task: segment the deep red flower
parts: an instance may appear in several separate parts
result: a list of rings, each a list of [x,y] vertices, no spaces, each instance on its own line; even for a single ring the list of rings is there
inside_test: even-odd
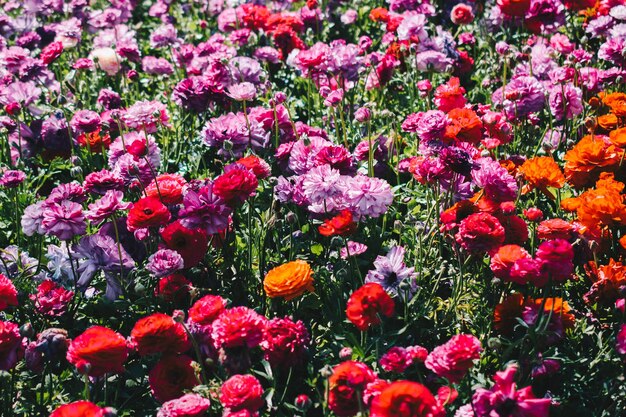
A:
[[[45,65],[48,65],[58,58],[62,53],[64,49],[62,42],[56,41],[58,42],[52,42],[42,49],[40,56],[40,60],[41,59]]]
[[[171,214],[165,205],[156,197],[145,197],[134,203],[129,211],[127,221],[128,230],[132,232],[138,229],[162,225],[168,222],[171,218]]]
[[[370,417],[432,417],[442,414],[438,408],[436,399],[432,394],[424,385],[410,381],[403,380],[394,382],[385,388],[377,398],[373,401],[370,413]]]
[[[346,236],[351,234],[355,231],[357,226],[353,219],[351,211],[346,209],[339,214],[330,219],[324,221],[324,224],[320,225],[318,228],[319,233],[324,236],[332,236],[336,235],[341,236]]]
[[[38,286],[36,294],[30,295],[30,299],[35,303],[35,309],[41,314],[49,316],[56,317],[63,315],[66,311],[68,306],[74,295],[74,292],[68,290],[50,280],[45,280]]]
[[[503,14],[513,17],[523,17],[530,8],[531,0],[497,0],[496,2]]]
[[[178,398],[183,395],[185,390],[190,390],[200,383],[192,364],[192,359],[185,355],[164,355],[149,373],[149,384],[153,395],[158,401],[163,402]]]
[[[469,252],[474,253],[490,253],[495,251],[504,243],[505,237],[505,230],[500,223],[497,218],[487,213],[481,212],[470,215],[461,221],[458,232],[455,236],[456,242]]]
[[[238,15],[241,15],[240,20],[240,24],[242,27],[254,30],[264,29],[268,20],[270,13],[266,6],[255,5],[251,4],[242,4],[238,9]]]
[[[297,49],[301,49],[305,48],[304,42],[299,38],[294,30],[290,27],[286,25],[279,25],[273,32],[273,40],[275,45],[282,53],[283,57],[287,57],[292,50]]]
[[[174,321],[171,316],[161,313],[155,313],[137,321],[131,332],[131,344],[138,352],[142,356],[160,353],[182,353],[190,349],[191,345],[189,338],[182,324]]]
[[[77,368],[79,372],[86,373],[90,376],[97,377],[109,373],[120,373],[124,371],[123,365],[127,358],[130,350],[124,337],[118,333],[108,328],[101,326],[92,326],[80,335],[73,339],[69,347],[67,354],[67,360]]]
[[[54,410],[50,416],[51,417],[100,417],[104,416],[104,409],[93,403],[89,401],[83,400],[78,401],[63,405]]]
[[[182,225],[179,219],[166,226],[161,232],[161,236],[167,248],[175,251],[180,254],[184,261],[185,268],[190,268],[196,266],[204,257],[208,249],[209,240],[206,232],[202,229],[190,229]]]
[[[354,361],[347,361],[338,365],[333,369],[333,373],[329,378],[329,395],[328,402],[330,410],[340,417],[346,417],[353,416],[359,411],[363,393],[368,384],[376,379],[376,375],[365,363]]]
[[[195,302],[189,310],[189,319],[195,323],[201,325],[206,325],[210,324],[224,311],[226,304],[222,297],[214,295],[206,295]]]
[[[259,381],[253,375],[234,375],[226,381],[225,381],[221,388],[219,398],[222,405],[231,412],[239,411],[244,409],[253,412],[257,411],[265,403],[262,397],[263,389]]]
[[[25,345],[20,334],[18,325],[14,323],[0,320],[0,370],[8,371],[13,368],[24,355]]]
[[[372,325],[376,325],[380,323],[380,316],[392,317],[394,310],[394,302],[390,295],[386,292],[380,284],[376,283],[367,283],[355,291],[348,300],[346,314],[348,318],[359,330],[363,331]]]
[[[161,297],[168,302],[173,302],[179,304],[183,303],[189,297],[191,289],[191,282],[185,278],[182,274],[172,274],[160,279],[156,288],[155,289],[155,295]]]
[[[12,281],[4,275],[0,273],[0,312],[10,306],[18,306],[17,291]]]
[[[253,172],[258,179],[263,179],[268,177],[271,173],[271,169],[268,163],[262,159],[254,155],[251,155],[246,157],[240,158],[236,163],[244,166]]]

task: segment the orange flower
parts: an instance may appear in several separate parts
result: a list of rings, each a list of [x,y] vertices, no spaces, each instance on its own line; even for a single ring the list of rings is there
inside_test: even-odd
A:
[[[594,262],[590,262],[589,266],[585,268],[588,275],[593,282],[590,291],[583,296],[586,303],[591,304],[596,302],[606,306],[612,306],[621,295],[620,289],[626,286],[626,266],[610,258],[609,264],[598,267]]]
[[[607,94],[602,98],[602,102],[611,109],[612,112],[618,117],[622,117],[626,116],[626,93],[617,92],[615,93]]]
[[[445,131],[445,138],[451,141],[457,140],[474,144],[478,144],[482,138],[482,122],[475,112],[470,109],[464,108],[454,108],[447,114],[450,121]]]
[[[80,145],[89,149],[93,153],[101,153],[103,149],[108,149],[111,143],[110,135],[107,133],[101,133],[100,129],[90,133],[83,133],[78,136],[77,140]]]
[[[597,122],[600,127],[605,130],[608,131],[612,130],[618,127],[618,123],[619,123],[618,119],[616,115],[612,113],[608,113],[608,114],[600,116],[597,118]]]
[[[306,261],[300,260],[296,260],[279,266],[269,271],[266,275],[264,281],[264,289],[269,298],[281,297],[288,301],[302,294],[307,290],[311,292],[314,292],[313,284],[312,271],[310,266]]]
[[[611,144],[606,136],[595,136],[587,135],[580,140],[574,147],[565,154],[564,160],[566,161],[564,169],[566,180],[576,188],[582,188],[591,184],[598,179],[600,172],[610,170],[615,166],[619,164],[621,157],[621,153],[618,148]]]
[[[625,148],[626,146],[626,127],[616,129],[610,132],[610,142],[614,145],[621,148]]]
[[[508,297],[495,307],[494,314],[494,326],[497,331],[504,335],[509,335],[513,333],[514,328],[517,323],[517,318],[522,316],[524,305],[524,299],[522,295],[518,293],[514,293]]]
[[[526,305],[534,305],[540,308],[543,304],[545,314],[552,314],[553,316],[560,317],[563,325],[563,329],[570,329],[574,327],[575,321],[575,316],[570,313],[571,309],[566,301],[559,297],[546,298],[544,303],[544,299],[540,298],[534,300],[530,299],[526,301]]]
[[[536,188],[543,192],[547,197],[554,199],[554,195],[548,190],[548,187],[562,188],[565,182],[565,178],[559,167],[552,157],[536,157],[526,160],[519,169],[519,171],[527,182],[522,189],[522,193],[526,193]]]

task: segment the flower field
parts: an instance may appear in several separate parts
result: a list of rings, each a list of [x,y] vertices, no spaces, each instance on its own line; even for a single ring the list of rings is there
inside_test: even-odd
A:
[[[361,0],[255,0],[0,0],[0,416],[119,417],[625,417],[626,407],[626,3],[622,0]]]

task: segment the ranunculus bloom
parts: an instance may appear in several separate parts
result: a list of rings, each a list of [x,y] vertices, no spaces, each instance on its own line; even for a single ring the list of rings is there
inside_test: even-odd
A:
[[[185,268],[190,268],[198,265],[205,255],[208,249],[209,238],[205,230],[201,229],[191,229],[183,226],[179,219],[162,229],[161,236],[166,246],[170,249],[175,251],[180,254],[184,261]]]
[[[20,334],[18,326],[14,323],[0,320],[0,370],[8,371],[12,369],[23,356],[25,345]]]
[[[130,350],[124,337],[118,333],[108,328],[100,326],[92,326],[80,335],[74,338],[70,344],[67,354],[67,360],[76,367],[82,373],[87,373],[89,376],[96,377],[102,376],[108,373],[120,373],[124,371],[123,365],[127,358]]]
[[[363,401],[362,396],[368,384],[372,382],[376,379],[376,375],[365,363],[354,361],[346,361],[334,367],[332,375],[329,378],[329,387],[328,406],[338,417],[345,417],[354,416],[359,410]]]
[[[272,298],[279,297],[289,300],[301,295],[306,291],[314,292],[311,266],[306,261],[300,260],[290,262],[286,263],[274,268],[267,273],[264,280],[264,289],[268,297]]]
[[[161,313],[155,313],[137,321],[131,332],[131,344],[138,352],[142,356],[160,353],[182,353],[190,349],[191,343],[187,334],[182,324],[174,321],[171,316]]]
[[[145,197],[134,203],[129,211],[127,221],[127,226],[129,231],[134,231],[138,229],[159,226],[168,222],[171,218],[171,214],[165,205],[156,197]]]
[[[110,76],[117,74],[121,68],[121,64],[120,63],[122,59],[112,48],[100,48],[92,51],[90,55],[90,58],[97,62],[97,66],[105,72]]]
[[[393,300],[380,284],[376,283],[367,283],[352,293],[347,303],[346,314],[348,318],[359,330],[364,331],[370,326],[379,324],[381,321],[381,316],[390,317],[393,315],[395,305]]]
[[[434,96],[434,102],[437,106],[438,109],[446,113],[456,108],[460,108],[464,107],[467,100],[464,96],[465,90],[460,84],[460,80],[456,77],[452,77],[448,82],[437,87]]]
[[[236,307],[223,311],[220,315],[212,324],[211,334],[216,349],[225,348],[247,347],[252,348],[258,346],[262,341],[266,325],[267,319],[248,307]]]
[[[450,16],[451,21],[455,24],[460,25],[465,25],[471,23],[474,19],[474,14],[471,6],[463,3],[459,3],[452,8]]]
[[[186,394],[179,398],[165,402],[157,414],[157,417],[203,417],[209,409],[211,404],[210,400],[194,393]]]
[[[244,166],[254,173],[257,179],[263,179],[269,177],[271,173],[271,167],[267,162],[260,158],[254,155],[248,155],[250,156],[240,158],[236,163]]]
[[[74,296],[74,292],[66,289],[51,280],[45,280],[37,287],[37,293],[30,295],[30,299],[34,302],[36,311],[44,315],[55,317],[61,316],[66,312],[68,305]]]
[[[501,246],[505,239],[505,231],[497,218],[487,213],[482,212],[470,215],[461,221],[458,232],[455,236],[456,242],[469,252],[478,253],[493,252]]]
[[[166,301],[181,304],[189,297],[191,290],[191,282],[181,274],[173,274],[161,278],[155,289],[155,295],[161,297]]]
[[[474,364],[474,360],[479,359],[482,349],[480,341],[474,336],[466,334],[460,334],[453,337],[446,343],[435,348],[428,356],[425,362],[426,367],[439,376],[447,378],[451,382],[455,383],[460,381]]]
[[[529,0],[497,0],[497,4],[503,14],[513,17],[520,17],[524,16],[529,9],[531,1]]]
[[[226,303],[222,297],[214,295],[206,295],[195,302],[189,310],[189,319],[195,323],[201,325],[206,325],[210,324],[224,311]]]
[[[0,274],[0,311],[4,310],[10,306],[18,306],[17,291],[12,281],[3,274]]]
[[[396,372],[400,373],[404,372],[406,368],[412,364],[412,358],[405,348],[397,346],[394,346],[385,353],[381,357],[379,361],[382,369],[389,372]]]
[[[569,279],[572,275],[574,267],[573,263],[574,253],[572,245],[568,242],[562,239],[554,239],[540,244],[537,250],[536,255],[537,260],[542,263],[542,267],[552,280],[556,282],[561,282]]]
[[[521,259],[527,259],[531,257],[525,249],[517,245],[504,245],[499,248],[497,253],[491,259],[490,267],[495,276],[506,281],[511,281],[511,270],[516,262]],[[525,282],[520,282],[520,284],[525,284]]]
[[[324,224],[320,225],[318,228],[319,233],[324,236],[332,236],[336,235],[341,236],[345,236],[353,233],[356,229],[356,223],[354,223],[352,213],[348,210],[343,210],[341,213],[335,216],[330,219],[324,221]]]
[[[199,382],[196,372],[192,364],[192,359],[185,355],[164,355],[149,373],[149,383],[153,395],[158,401],[163,402],[178,398],[183,395],[184,391],[194,388]]]
[[[105,409],[89,401],[83,400],[78,401],[63,405],[54,410],[50,415],[50,417],[100,417],[104,416]]]
[[[303,362],[306,350],[310,341],[310,336],[304,324],[300,321],[295,322],[288,318],[275,318],[268,321],[263,341],[261,345],[265,353],[265,358],[271,365],[284,368],[287,368]]]
[[[526,160],[518,170],[523,176],[527,183],[522,189],[522,193],[527,193],[533,189],[537,189],[552,199],[556,198],[552,194],[547,187],[562,188],[565,183],[565,177],[557,164],[552,157],[536,157]]]
[[[171,174],[167,173],[157,176],[155,180],[145,187],[145,194],[149,197],[158,197],[166,205],[178,204],[182,202],[183,196],[183,192],[187,182],[180,174]]]
[[[616,342],[616,348],[617,352],[621,355],[625,355],[626,357],[626,324],[622,324],[622,325],[618,334],[617,333]]]
[[[370,413],[370,417],[433,417],[441,414],[438,408],[436,399],[429,390],[423,385],[416,382],[401,380],[392,383],[382,390],[381,394],[373,401]]]
[[[264,403],[263,396],[263,389],[259,381],[253,375],[233,375],[221,386],[219,399],[224,408],[228,410],[228,414],[242,410],[246,410],[252,413],[256,412]]]
[[[230,206],[236,206],[241,204],[250,197],[254,195],[258,186],[258,180],[254,173],[245,167],[235,164],[214,180],[213,185],[213,193],[222,199]]]

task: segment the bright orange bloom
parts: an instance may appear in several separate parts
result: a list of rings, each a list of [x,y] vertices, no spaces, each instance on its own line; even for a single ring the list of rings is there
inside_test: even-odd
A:
[[[622,148],[626,148],[626,127],[616,129],[610,132],[609,136],[610,140],[611,143],[616,146]]]
[[[522,189],[522,193],[526,193],[534,189],[538,189],[548,197],[554,199],[554,195],[548,190],[548,187],[558,188],[562,188],[565,182],[565,178],[560,168],[552,157],[544,156],[546,157],[536,157],[526,160],[519,169],[519,171],[527,182]]]
[[[618,117],[622,117],[626,116],[626,93],[617,92],[615,93],[607,94],[602,98],[602,102],[611,109],[612,112]]]
[[[607,131],[613,130],[614,129],[618,127],[619,120],[618,119],[616,115],[612,113],[608,113],[608,114],[600,116],[597,118],[597,122],[599,126]]]
[[[571,309],[566,301],[559,297],[552,297],[545,299],[545,305],[544,303],[544,299],[540,298],[534,300],[530,299],[526,301],[527,305],[534,305],[539,308],[544,304],[544,314],[551,314],[554,316],[560,317],[564,329],[570,329],[574,327],[575,321],[575,316],[570,313]]]
[[[591,304],[596,302],[606,306],[610,306],[614,304],[617,299],[621,297],[621,293],[620,289],[626,286],[626,266],[610,258],[609,264],[598,267],[594,262],[590,262],[588,267],[585,268],[588,275],[593,282],[590,291],[583,296],[585,302]]]
[[[451,110],[448,114],[450,121],[445,131],[445,138],[452,141],[455,140],[472,143],[473,144],[478,144],[482,138],[482,122],[475,112],[470,109],[464,108],[456,108]]]
[[[574,147],[565,154],[564,160],[566,161],[564,169],[566,180],[576,188],[582,188],[591,184],[598,179],[600,172],[610,170],[619,164],[622,152],[617,148],[611,144],[606,136],[595,136],[587,135],[580,140]]]
[[[83,133],[78,136],[77,140],[80,145],[89,149],[93,153],[101,153],[103,149],[108,149],[111,143],[111,139],[109,134],[105,133],[101,134],[101,130],[99,129],[95,131],[90,133]]]
[[[301,295],[306,291],[314,292],[313,284],[312,271],[310,266],[306,261],[300,260],[296,260],[279,266],[269,271],[265,277],[264,282],[264,288],[267,296],[271,298],[280,297],[289,300]]]

